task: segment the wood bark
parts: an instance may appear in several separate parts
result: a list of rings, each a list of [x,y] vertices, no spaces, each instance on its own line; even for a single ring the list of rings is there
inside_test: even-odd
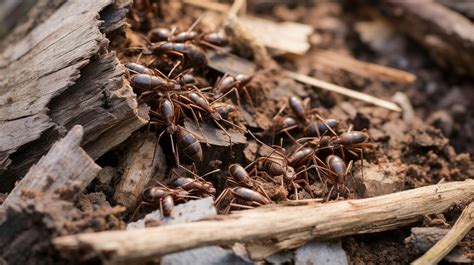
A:
[[[451,70],[454,69],[459,73],[474,76],[474,24],[467,18],[435,1],[428,0],[418,1],[406,1],[390,0],[378,2],[378,8],[396,24],[397,28],[404,32],[427,49],[430,52],[431,56],[438,64]]]
[[[10,193],[3,203],[2,207],[6,207],[16,201],[21,200],[21,196],[23,192],[42,194],[46,193],[59,194],[65,199],[73,199],[77,193],[83,191],[101,169],[85,152],[80,146],[83,134],[83,128],[79,125],[77,125],[70,130],[67,136],[53,145],[49,152],[34,165],[25,176],[15,187]]]
[[[63,231],[66,225],[76,220],[81,220],[80,212],[72,204],[61,199],[71,200],[81,193],[90,182],[98,173],[100,169],[80,146],[83,134],[83,128],[79,125],[75,125],[65,137],[53,145],[49,152],[34,165],[8,196],[0,208],[0,261],[10,264],[38,264],[37,261],[47,265],[53,262],[49,259],[54,258],[54,249],[52,249],[48,240],[53,237],[67,233]]]
[[[128,1],[99,0],[101,1],[70,1],[63,4],[42,22],[16,42],[9,43],[0,55],[0,136],[0,180],[3,184],[0,191],[8,191],[19,177],[23,176],[31,165],[35,162],[50,148],[51,144],[76,124],[83,124],[85,134],[82,144],[93,159],[98,157],[123,141],[134,131],[145,124],[146,120],[140,117],[139,109],[132,90],[123,79],[124,69],[113,53],[109,53],[106,48],[108,41],[103,33],[108,32],[123,25],[126,12],[124,8]]]
[[[166,159],[156,136],[152,133],[147,133],[144,135],[140,133],[133,136],[130,140],[125,142],[128,147],[124,155],[124,160],[122,166],[123,174],[115,190],[114,198],[117,203],[124,206],[129,210],[133,210],[137,205],[140,202],[141,194],[145,187],[152,180],[156,173],[160,176],[164,176],[166,173]]]
[[[50,240],[57,236],[67,234],[65,230],[65,225],[69,222],[82,218],[80,211],[75,208],[72,203],[60,199],[55,196],[38,196],[33,198],[18,200],[8,205],[5,212],[5,220],[0,223],[0,264],[35,264],[70,264],[72,263],[61,259],[59,255],[52,246]]]
[[[314,238],[325,239],[340,237],[353,234],[370,233],[393,229],[421,220],[424,215],[443,212],[455,202],[472,200],[474,193],[474,180],[463,181],[429,186],[382,196],[359,200],[350,200],[324,204],[313,204],[302,206],[287,206],[273,205],[235,213],[228,216],[220,216],[215,219],[186,224],[174,225],[130,231],[91,233],[62,237],[55,239],[53,244],[63,253],[75,253],[83,251],[109,257],[112,262],[128,262],[144,260],[174,252],[206,245],[229,244],[240,242],[271,241],[280,250],[294,248]]]

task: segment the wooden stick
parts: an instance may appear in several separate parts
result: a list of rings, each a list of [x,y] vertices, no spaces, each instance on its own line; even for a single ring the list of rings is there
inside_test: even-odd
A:
[[[111,231],[96,233],[89,233],[59,237],[52,242],[61,253],[69,254],[89,252],[104,257],[108,257],[111,262],[127,262],[142,261],[147,260],[170,253],[201,246],[218,244],[222,245],[260,240],[271,240],[277,242],[284,240],[293,242],[288,248],[297,247],[314,238],[324,239],[341,237],[346,235],[377,232],[393,229],[421,220],[425,214],[442,213],[455,202],[472,200],[474,194],[474,180],[461,181],[429,186],[372,198],[357,200],[349,200],[323,204],[315,204],[299,206],[283,206],[273,205],[239,212],[226,216],[219,216],[214,219],[191,223],[129,231]],[[290,238],[295,235],[299,238]]]
[[[400,107],[396,104],[392,102],[380,99],[367,94],[356,91],[340,86],[305,75],[298,73],[290,71],[285,71],[289,76],[295,80],[312,86],[321,88],[330,91],[341,94],[346,96],[360,100],[382,107],[393,111],[400,112],[402,111]]]
[[[402,70],[396,69],[389,67],[371,63],[361,61],[351,57],[347,55],[343,55],[332,51],[327,50],[323,50],[316,53],[315,58],[316,63],[328,65],[336,68],[345,70],[355,74],[369,78],[379,79],[387,81],[400,83],[403,84],[408,84],[412,83],[416,80],[416,76],[413,74]]]
[[[474,202],[471,202],[464,210],[459,218],[455,224],[449,232],[439,241],[421,257],[410,264],[415,265],[421,265],[436,264],[442,260],[462,239],[466,234],[470,232],[473,226],[474,222]]]

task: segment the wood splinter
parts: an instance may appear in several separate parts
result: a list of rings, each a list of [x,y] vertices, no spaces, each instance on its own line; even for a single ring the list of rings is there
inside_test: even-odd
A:
[[[343,87],[324,81],[302,74],[290,71],[285,71],[287,74],[289,76],[295,80],[312,86],[320,88],[340,94],[346,96],[356,99],[360,100],[397,112],[401,112],[402,110],[398,105],[392,102],[380,99],[370,95],[356,91]]]

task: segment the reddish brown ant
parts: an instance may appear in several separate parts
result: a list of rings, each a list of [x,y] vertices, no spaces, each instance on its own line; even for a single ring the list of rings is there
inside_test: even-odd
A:
[[[225,189],[215,201],[216,208],[221,209],[220,205],[222,201],[226,198],[229,193],[232,197],[227,207],[221,212],[224,214],[228,213],[232,207],[247,209],[256,207],[272,203],[271,199],[266,195],[248,188],[242,187],[236,187],[234,188],[229,188]],[[233,203],[237,199],[238,199],[246,203],[247,205]]]
[[[187,131],[179,125],[177,128],[176,134],[177,140],[177,144],[180,148],[180,151],[188,158],[194,162],[202,161],[203,157],[203,154],[201,145],[199,141],[193,134]],[[179,159],[178,157],[178,162],[177,162],[179,165]]]
[[[351,160],[347,166],[343,159],[336,155],[330,155],[326,158],[326,162],[332,176],[329,179],[330,184],[332,187],[329,192],[326,200],[330,200],[332,193],[336,188],[337,194],[336,200],[338,199],[340,194],[348,195],[350,192],[345,184],[346,176],[349,174],[352,167],[353,161]]]
[[[161,43],[154,44],[149,48],[156,54],[163,54],[161,53],[173,54],[179,56],[184,63],[183,65],[191,66],[193,68],[199,71],[204,70],[208,64],[208,60],[207,56],[203,50],[199,47],[193,44],[187,43],[159,42]]]
[[[164,185],[158,182],[158,186],[149,187],[143,190],[142,195],[142,203],[139,205],[146,204],[155,205],[159,204],[160,211],[163,216],[170,216],[175,203],[175,201],[184,201],[187,199],[193,198],[195,199],[200,197],[191,196],[185,191],[181,189],[171,189]],[[139,210],[140,206],[135,210],[135,213],[131,216],[134,216]]]
[[[298,172],[290,163],[290,159],[282,152],[280,152],[262,142],[258,139],[249,131],[249,133],[256,141],[265,146],[273,150],[268,156],[258,158],[248,166],[255,164],[271,176],[283,176],[281,185],[283,186],[285,182],[289,182],[294,189],[295,198],[298,199],[298,194],[296,186],[297,183],[304,183],[306,187],[310,186],[307,172],[313,168],[317,170],[317,171],[321,169],[326,170],[316,162],[308,167],[304,166],[298,168]],[[310,159],[316,159],[316,155],[315,157],[312,153]],[[300,179],[299,176],[304,173],[304,179]],[[296,158],[289,156],[293,159],[292,162],[296,163]],[[302,155],[297,154],[298,157]],[[319,171],[318,174],[319,177]]]
[[[214,102],[216,103],[212,103],[212,106],[216,111],[222,118],[227,119],[229,114],[232,112],[236,111],[236,109],[235,105],[227,103],[221,102]]]
[[[126,62],[125,67],[133,72],[135,72],[141,74],[153,75],[156,73],[151,69],[149,68],[144,66],[137,63],[127,63]]]
[[[207,195],[214,196],[216,192],[216,190],[211,182],[205,181],[204,177],[215,173],[220,171],[220,169],[216,169],[201,176],[198,175],[194,172],[180,165],[179,167],[191,174],[194,178],[185,177],[179,176],[172,182],[173,187],[178,187],[186,191],[191,192],[196,191],[199,193],[203,193]],[[172,174],[178,175],[173,169]]]
[[[275,135],[284,132],[293,142],[298,144],[298,141],[288,131],[298,128],[301,128],[304,134],[309,137],[321,136],[329,132],[334,135],[337,135],[334,130],[338,123],[336,119],[324,119],[318,114],[316,109],[309,109],[309,97],[302,101],[297,97],[293,96],[288,99],[288,104],[295,118],[291,117],[282,117],[280,116],[286,108],[286,104],[282,106],[273,119],[273,127],[272,142],[273,144]],[[316,117],[316,122],[312,119]]]

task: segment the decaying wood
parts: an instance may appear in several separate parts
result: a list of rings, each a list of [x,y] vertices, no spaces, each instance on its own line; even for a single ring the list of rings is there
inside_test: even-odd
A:
[[[396,104],[392,102],[380,99],[370,95],[353,90],[330,83],[305,75],[290,71],[286,71],[286,74],[295,80],[312,86],[320,88],[340,94],[346,96],[356,99],[360,100],[397,112],[401,112],[401,108]]]
[[[448,233],[429,250],[421,257],[411,263],[414,265],[422,265],[435,264],[441,261],[462,239],[466,234],[470,232],[474,224],[474,202],[471,202],[464,210],[459,218],[455,224]]]
[[[115,5],[113,0],[85,1],[70,1],[60,6],[55,12],[16,43],[10,43],[0,56],[0,135],[4,136],[0,140],[0,180],[3,184],[1,190],[6,191],[12,187],[14,182],[27,171],[29,167],[46,152],[54,141],[64,135],[65,131],[76,124],[83,124],[85,135],[83,143],[94,159],[126,139],[132,132],[147,122],[140,117],[137,104],[131,88],[123,82],[123,69],[113,53],[106,53],[107,40],[101,31],[107,32],[123,23],[125,0]],[[105,24],[98,19],[100,11],[104,11]],[[114,10],[121,15],[115,15]]]
[[[416,76],[408,72],[376,64],[361,61],[346,55],[327,50],[321,50],[314,55],[315,62],[319,65],[333,67],[337,69],[341,69],[364,77],[403,84],[408,84],[412,83],[416,80]]]
[[[230,136],[230,138],[220,129],[216,129],[214,126],[207,123],[200,123],[199,126],[195,123],[190,121],[184,121],[185,129],[194,134],[198,140],[202,143],[207,144],[218,146],[228,146],[232,145],[245,144],[247,143],[245,135],[241,132],[233,129],[227,131]]]
[[[38,195],[32,199],[28,199],[16,200],[9,204],[4,213],[5,220],[0,222],[0,263],[5,264],[55,264],[60,260],[58,255],[52,245],[50,240],[54,237],[66,234],[65,229],[65,225],[75,219],[77,220],[81,218],[81,213],[73,204],[60,199],[56,197]],[[63,265],[69,262],[62,260]]]
[[[166,159],[158,142],[158,138],[152,133],[146,133],[144,136],[142,133],[138,133],[124,143],[128,147],[124,154],[124,161],[122,165],[123,174],[115,190],[114,198],[117,203],[124,206],[129,210],[133,210],[137,205],[140,200],[141,194],[146,185],[150,182],[158,171],[160,176],[166,174]]]
[[[392,0],[388,1],[380,1],[378,5],[379,9],[396,23],[397,29],[401,30],[428,49],[431,54],[433,59],[440,65],[449,69],[453,69],[460,73],[468,74],[474,77],[474,24],[465,17],[435,1],[428,0],[420,1],[405,1]]]
[[[446,235],[451,229],[446,228],[434,227],[415,227],[411,228],[411,232],[410,236],[405,239],[406,246],[414,251],[414,253],[421,255],[427,251]],[[474,261],[474,257],[472,257],[471,252],[472,252],[470,244],[474,239],[474,232],[466,234],[468,235],[443,259],[452,263],[457,263],[472,264]]]
[[[37,264],[40,259],[43,264],[51,263],[53,259],[58,259],[57,255],[51,245],[50,238],[69,233],[65,231],[67,225],[77,220],[82,220],[81,212],[70,203],[64,200],[72,200],[85,189],[92,179],[96,176],[100,169],[80,146],[83,134],[83,128],[79,125],[75,125],[65,137],[53,145],[49,152],[36,163],[10,193],[0,208],[0,260],[5,261],[9,264]]]
[[[243,74],[249,76],[253,76],[256,70],[256,66],[253,62],[230,53],[217,53],[210,50],[207,54],[209,58],[209,67],[213,69],[223,73],[227,73],[235,76],[239,74]]]
[[[238,15],[233,12],[234,7],[241,9],[237,7],[238,1],[235,1],[232,6],[210,1],[184,0],[186,4],[222,13],[228,13],[230,17],[227,27],[233,27],[232,31],[227,33],[239,35],[242,40],[242,46],[246,47],[245,41],[248,42],[256,54],[256,59],[257,63],[261,62],[268,63],[266,51],[262,51],[261,45],[263,45],[274,50],[277,55],[288,53],[299,55],[303,55],[309,50],[310,46],[308,39],[309,35],[312,33],[313,29],[310,25],[292,22],[286,22],[278,23],[273,21],[252,16],[240,16],[236,22],[232,16]],[[259,36],[256,41],[254,36]],[[262,61],[258,56],[263,56]]]
[[[291,22],[286,22],[278,23],[265,19],[249,16],[240,17],[241,22],[251,31],[254,36],[258,36],[259,40],[268,48],[276,50],[276,53],[289,53],[299,55],[304,55],[309,50],[310,46],[308,39],[309,35],[313,32],[313,28],[309,25]]]
[[[294,248],[313,238],[325,239],[357,234],[377,232],[392,229],[418,221],[426,214],[441,213],[455,202],[472,200],[474,193],[474,180],[469,180],[462,182],[455,182],[429,186],[367,199],[342,201],[320,205],[290,206],[272,205],[251,210],[234,213],[230,215],[193,223],[128,231],[89,233],[56,238],[53,243],[62,253],[84,251],[108,257],[112,262],[129,262],[150,259],[154,257],[191,248],[207,245],[224,244],[262,240],[270,240],[277,243],[281,250],[285,249]]]
[[[251,51],[251,54],[254,58],[255,63],[265,69],[274,69],[279,67],[269,54],[261,40],[256,37],[248,28],[238,17],[230,14],[224,27],[224,30],[231,40],[233,44],[237,46],[239,50],[244,51]]]
[[[6,207],[15,201],[21,200],[21,196],[23,192],[36,193],[40,194],[47,193],[53,193],[60,194],[63,199],[71,199],[80,192],[88,185],[101,169],[87,154],[80,146],[83,134],[83,128],[79,125],[75,125],[65,137],[53,145],[49,152],[43,157],[32,167],[26,175],[15,187],[10,193],[1,207]]]

